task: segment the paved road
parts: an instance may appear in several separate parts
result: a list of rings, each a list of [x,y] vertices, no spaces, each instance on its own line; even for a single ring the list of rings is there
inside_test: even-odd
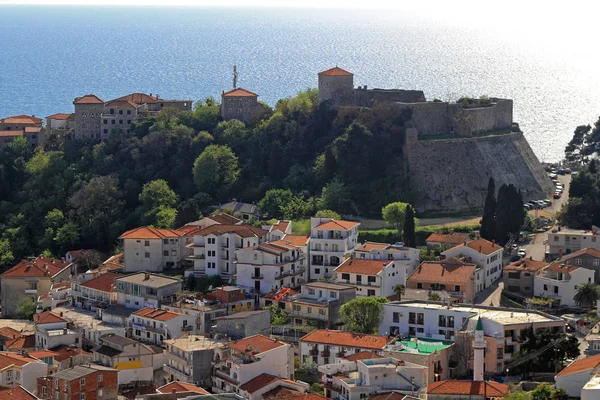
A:
[[[492,305],[497,307],[500,306],[501,296],[502,291],[504,286],[502,280],[500,279],[493,284],[477,294],[476,293],[475,300],[475,304],[485,305],[488,306]]]

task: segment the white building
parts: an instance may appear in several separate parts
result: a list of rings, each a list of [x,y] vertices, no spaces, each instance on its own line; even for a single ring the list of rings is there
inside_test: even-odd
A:
[[[396,267],[393,261],[387,260],[383,261],[370,259],[365,259],[350,257],[345,260],[342,264],[333,270],[335,282],[338,283],[356,286],[357,296],[371,296],[386,297],[394,294],[392,287],[398,284],[405,284],[405,279],[404,268]]]
[[[238,286],[248,288],[256,293],[267,293],[285,287],[296,287],[306,282],[308,273],[305,264],[305,256],[298,247],[284,240],[259,244],[258,246],[241,249],[236,251],[237,277],[236,281]]]
[[[595,374],[585,385],[581,391],[581,400],[595,400],[600,398],[600,374]]]
[[[328,218],[311,218],[310,253],[309,279],[313,280],[332,277],[334,268],[338,266],[343,262],[344,258],[350,255],[356,246],[358,241],[358,228],[361,223],[341,220],[336,220]]]
[[[274,241],[282,239],[286,235],[292,233],[292,221],[284,220],[279,220],[276,224],[263,226],[262,228],[268,231],[267,241]]]
[[[48,365],[40,360],[21,354],[5,352],[0,352],[0,365],[2,365],[2,371],[0,374],[0,387],[16,387],[21,386],[31,393],[37,394],[37,379],[48,375]]]
[[[574,297],[579,287],[587,283],[594,282],[595,271],[574,265],[565,264],[558,261],[556,261],[536,272],[534,279],[534,296],[552,298],[558,300],[560,306],[576,306]]]
[[[363,351],[369,351],[377,353],[382,352],[388,343],[388,337],[381,335],[358,334],[344,331],[320,329],[322,330],[316,330],[306,335],[299,340],[300,363],[314,365],[322,365],[331,363],[335,357],[345,357]]]
[[[153,381],[154,361],[154,352],[150,346],[138,342],[132,339],[116,335],[108,335],[101,338],[101,345],[93,349],[94,362],[118,370],[118,381],[119,385],[140,382],[148,383]]]
[[[52,310],[58,307],[69,303],[69,296],[71,292],[71,282],[61,282],[52,284],[50,291],[46,294],[38,296],[38,305],[37,309],[41,311],[46,310]]]
[[[217,394],[224,393],[239,392],[241,386],[262,374],[268,374],[280,378],[293,380],[294,372],[294,354],[290,345],[286,343],[260,335],[256,335],[241,340],[229,343],[217,351],[215,358],[216,369],[213,378],[212,392]]]
[[[147,307],[160,308],[163,303],[172,301],[176,293],[181,291],[182,287],[182,280],[158,274],[144,273],[139,273],[125,276],[116,279],[116,290],[118,294],[117,304],[130,308],[141,309]]]
[[[122,242],[124,255],[124,272],[128,273],[141,271],[150,272],[160,272],[167,268],[178,268],[182,259],[186,256],[186,240],[181,232],[171,229],[159,229],[151,227],[140,227],[123,233],[119,238]]]
[[[117,304],[118,298],[118,294],[116,290],[116,279],[123,277],[123,275],[107,272],[87,281],[81,282],[77,279],[74,280],[72,285],[71,294],[77,307],[94,310],[96,307],[105,308],[111,305]]]
[[[201,336],[191,335],[175,339],[165,340],[166,349],[165,352],[167,361],[163,368],[168,377],[168,381],[177,381],[198,384],[204,384],[205,379],[210,377],[215,350],[223,346],[225,342]]]
[[[548,244],[547,252],[552,256],[559,258],[568,254],[587,248],[591,248],[596,250],[600,250],[600,229],[594,225],[591,230],[560,229],[555,229],[548,234],[547,246]]]
[[[204,227],[198,227],[197,229],[187,232],[186,235],[193,237],[193,241],[187,245],[193,249],[193,255],[188,256],[194,263],[193,268],[185,271],[185,276],[193,275],[198,277],[201,276],[213,276],[217,275],[226,280],[232,280],[237,272],[236,268],[235,257],[237,250],[244,248],[257,246],[266,239],[268,232],[262,229],[246,225],[231,225],[216,224]]]
[[[569,397],[582,397],[582,390],[594,375],[600,372],[600,355],[593,356],[590,356],[580,359],[574,361],[557,374],[555,378],[556,387],[560,389],[564,389],[567,393]],[[593,386],[591,383],[588,390]],[[593,397],[593,399],[597,399],[597,397]]]
[[[67,322],[62,315],[51,311],[47,311],[34,315],[35,331],[35,341],[37,350],[45,349],[46,350],[62,345],[76,345],[77,347],[81,347],[80,333],[67,328]]]
[[[449,249],[441,253],[447,258],[454,257],[465,257],[469,259],[479,267],[476,273],[477,277],[476,292],[479,292],[492,284],[499,279],[502,273],[502,268],[503,248],[495,243],[482,238],[480,238],[462,244]]]
[[[400,284],[405,285],[407,277],[413,272],[419,264],[419,249],[407,247],[401,243],[391,244],[371,242],[365,242],[354,249],[354,258],[378,260],[392,260],[395,266],[395,271],[401,280]]]
[[[334,363],[318,366],[319,372],[323,374],[323,380],[325,391],[325,396],[329,398],[336,398],[341,395],[348,400],[359,400],[367,398],[371,395],[386,391],[397,391],[405,393],[418,394],[427,384],[428,367],[390,357],[385,357],[367,352],[362,352],[344,359],[339,359]]]
[[[184,335],[184,333],[190,333],[194,332],[194,317],[166,310],[151,308],[144,308],[131,314],[129,319],[132,330],[132,336],[135,340],[147,342],[160,346],[165,339],[177,339]]]

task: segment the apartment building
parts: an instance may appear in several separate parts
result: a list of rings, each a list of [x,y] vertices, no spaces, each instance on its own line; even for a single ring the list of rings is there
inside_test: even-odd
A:
[[[367,259],[384,261],[388,260],[394,263],[394,276],[399,276],[400,284],[405,285],[407,277],[415,270],[419,263],[419,249],[407,247],[402,243],[391,244],[372,242],[364,242],[356,247],[354,251],[354,258]]]
[[[348,400],[360,400],[379,393],[389,391],[399,391],[407,393],[419,393],[427,384],[427,367],[391,357],[384,357],[370,352],[362,352],[344,359],[338,359],[337,362],[318,366],[318,370],[323,374],[325,397],[335,399],[340,396]]]
[[[572,307],[577,306],[574,297],[579,287],[587,283],[594,282],[595,275],[595,271],[583,268],[576,265],[571,265],[563,263],[559,260],[552,263],[536,272],[534,278],[534,296],[541,297],[551,298],[556,300],[555,306],[567,306]]]
[[[600,251],[592,248],[587,248],[565,255],[559,259],[560,262],[567,265],[573,265],[590,270],[595,272],[595,279],[594,281],[598,284],[600,284]]]
[[[47,311],[34,315],[35,331],[35,340],[37,350],[47,349],[45,350],[51,349],[60,345],[76,345],[77,347],[81,347],[81,339],[79,333],[68,328],[68,321],[64,319],[62,313],[56,313],[51,311]]]
[[[338,283],[351,285],[356,287],[357,296],[371,296],[386,297],[394,294],[393,287],[396,285],[405,283],[403,276],[405,276],[400,267],[397,268],[393,261],[385,260],[386,261],[350,257],[333,270],[334,278],[335,282]]]
[[[17,309],[20,303],[27,297],[30,297],[36,304],[40,296],[45,295],[49,293],[53,284],[61,282],[67,282],[71,276],[76,273],[73,264],[60,260],[49,258],[42,255],[28,260],[23,260],[0,275],[0,292],[2,308],[2,316],[8,316],[15,315]]]
[[[503,267],[504,273],[503,275],[504,289],[511,294],[519,297],[528,298],[534,296],[534,277],[537,272],[546,266],[546,262],[534,260],[531,257],[518,260]]]
[[[101,338],[101,345],[92,350],[95,363],[101,365],[118,370],[118,381],[119,385],[128,384],[135,382],[150,383],[153,379],[153,362],[154,352],[150,346],[125,337],[111,334]]]
[[[550,257],[559,258],[584,249],[589,248],[596,250],[600,250],[600,229],[594,225],[591,230],[581,230],[562,228],[557,228],[548,233],[547,246],[547,253]]]
[[[118,295],[117,304],[130,308],[141,309],[147,307],[160,308],[163,303],[172,301],[176,293],[181,291],[182,287],[182,280],[158,274],[146,273],[140,272],[140,273],[124,276],[116,279],[116,290]]]
[[[27,355],[5,352],[0,352],[0,365],[2,365],[2,373],[0,373],[0,387],[6,387],[15,388],[21,386],[28,391],[34,394],[37,394],[37,378],[48,375],[48,365],[42,361]]]
[[[187,315],[165,310],[153,308],[144,308],[131,314],[129,320],[129,324],[132,329],[132,337],[136,340],[146,342],[160,346],[162,345],[165,339],[178,339],[186,333],[191,333],[195,331],[193,317]]]
[[[254,311],[247,311],[239,312],[215,318],[216,326],[213,330],[216,334],[220,334],[225,335],[230,338],[236,340],[255,335],[263,332],[270,327],[270,312],[267,310],[258,310]]]
[[[222,393],[239,393],[242,386],[262,374],[268,374],[280,378],[293,380],[294,372],[293,350],[289,344],[260,335],[256,335],[244,339],[228,343],[216,351],[215,362],[215,372],[213,376],[212,392],[217,394]]]
[[[200,385],[209,384],[206,380],[210,378],[212,369],[212,363],[214,359],[215,349],[222,347],[226,342],[210,338],[204,336],[190,335],[175,339],[164,340],[166,347],[165,353],[168,360],[163,368],[168,377],[167,379],[171,382],[177,381]]]
[[[193,241],[186,246],[193,249],[193,255],[188,257],[194,262],[193,268],[185,271],[185,276],[193,275],[196,276],[212,276],[219,275],[223,280],[232,281],[237,273],[236,252],[241,249],[251,247],[255,247],[266,240],[268,232],[262,229],[247,225],[235,225],[215,224],[204,227],[199,227],[195,230],[187,232],[185,235],[193,237]]]
[[[57,372],[59,371],[71,368],[77,365],[89,364],[93,362],[93,354],[75,346],[59,345],[61,346],[54,347],[51,351],[53,354],[54,364]]]
[[[359,334],[350,332],[320,329],[312,332],[306,335],[299,340],[299,346],[300,362],[304,364],[317,365],[322,365],[329,364],[335,357],[340,358],[364,351],[379,353],[383,351],[389,340],[386,336],[378,335]]]
[[[56,308],[67,304],[70,302],[71,286],[71,282],[60,282],[52,284],[49,292],[45,294],[39,296],[37,302],[38,304],[37,309],[40,311],[48,310],[52,310]]]
[[[279,240],[271,242],[262,243],[257,246],[240,249],[236,251],[236,263],[237,274],[236,281],[238,286],[243,287],[258,294],[267,293],[285,287],[296,287],[307,281],[308,273],[306,267],[305,256],[298,247],[284,240]]]
[[[186,242],[182,232],[172,229],[161,229],[150,227],[141,227],[124,232],[119,238],[121,240],[124,253],[124,262],[123,271],[127,273],[143,271],[148,272],[160,272],[166,269],[179,268],[182,259],[186,256]]]
[[[271,225],[267,225],[262,227],[263,229],[268,231],[267,239],[269,242],[283,239],[284,236],[288,234],[292,234],[292,221],[286,220],[278,220],[276,224]]]
[[[81,346],[87,349],[100,344],[100,337],[110,334],[125,335],[128,330],[127,324],[120,324],[107,321],[106,315],[99,309],[92,311],[80,308],[68,307],[70,308],[60,307],[54,310],[56,314],[60,315],[79,335],[81,339]]]
[[[550,329],[560,332],[565,332],[565,322],[562,318],[546,314],[539,311],[496,307],[455,304],[445,304],[422,301],[401,301],[388,303],[383,306],[383,315],[379,329],[380,334],[393,334],[420,339],[439,341],[463,342],[463,332],[470,336],[474,329],[480,316],[483,325],[487,349],[485,353],[485,370],[489,374],[503,373],[504,363],[511,359],[512,354],[520,350],[521,343],[520,339],[521,331],[533,327],[536,333],[543,329]],[[448,368],[448,364],[441,367]]]
[[[74,279],[72,286],[71,293],[74,303],[77,307],[86,309],[105,308],[111,305],[117,304],[118,298],[118,294],[116,290],[116,280],[124,275],[107,272],[96,277],[84,282],[80,283],[78,279]]]
[[[19,137],[25,137],[33,148],[34,147],[43,142],[42,119],[26,115],[18,115],[0,119],[0,148],[6,147],[6,146]]]
[[[466,263],[454,258],[438,261],[427,261],[422,263],[407,279],[407,287],[411,289],[421,289],[436,292],[440,295],[441,300],[457,303],[473,303],[475,296],[476,272],[477,266],[473,263]]]
[[[503,248],[495,243],[482,238],[476,239],[451,248],[441,253],[447,258],[454,257],[464,257],[475,263],[480,268],[476,273],[477,284],[476,285],[476,292],[483,290],[499,279],[502,274]]]
[[[61,371],[48,377],[38,378],[37,383],[37,392],[41,399],[53,400],[58,399],[63,400],[89,400],[116,399],[118,396],[118,370],[98,365],[89,364],[91,365],[81,365]]]
[[[311,218],[310,254],[309,279],[313,280],[333,277],[333,270],[343,262],[344,258],[351,255],[358,242],[358,228],[361,223],[341,220],[336,220],[328,218]]]

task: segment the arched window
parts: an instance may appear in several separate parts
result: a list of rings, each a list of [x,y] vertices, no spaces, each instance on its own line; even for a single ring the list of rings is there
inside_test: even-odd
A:
[[[87,113],[83,112],[81,116],[83,117],[81,118],[86,118],[87,117]]]

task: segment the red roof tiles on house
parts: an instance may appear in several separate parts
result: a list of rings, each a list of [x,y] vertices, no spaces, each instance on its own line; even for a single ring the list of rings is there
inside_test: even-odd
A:
[[[65,345],[60,345],[50,350],[55,353],[54,359],[59,362],[61,362],[73,357],[80,355],[92,356],[92,353],[90,353],[73,345],[69,346]]]
[[[38,126],[33,126],[35,127],[25,127],[25,133],[40,133],[42,128]]]
[[[503,267],[503,271],[527,271],[534,272],[539,270],[545,267],[546,263],[542,261],[535,260],[527,258],[518,260],[507,265]]]
[[[429,236],[426,240],[426,242],[430,242],[443,244],[450,245],[458,245],[463,243],[469,240],[469,234],[460,232],[454,232],[450,233],[445,233],[447,234],[439,233],[434,233]]]
[[[189,383],[175,381],[162,386],[156,389],[156,392],[162,394],[175,393],[188,392],[192,392],[200,394],[211,394],[204,389]]]
[[[452,380],[446,380],[432,383],[427,386],[427,394],[456,395],[486,395],[486,397],[503,397],[509,393],[509,389],[508,385],[491,381],[486,382],[476,381]]]
[[[580,268],[579,266],[575,265],[567,264],[559,261],[555,261],[550,264],[546,267],[544,269],[548,271],[566,273],[570,273]]]
[[[376,353],[369,351],[360,351],[344,358],[349,361],[354,361],[365,360],[383,358],[383,356],[379,355]]]
[[[25,389],[21,386],[9,387],[4,387],[0,386],[0,398],[4,399],[19,400],[34,400],[40,399]]]
[[[386,266],[393,264],[393,261],[387,260],[386,261],[365,259],[359,258],[350,257],[344,261],[341,265],[334,269],[334,272],[341,273],[352,273],[366,275],[376,275],[383,271]]]
[[[339,220],[330,220],[332,221],[327,221],[320,224],[314,227],[314,229],[318,229],[339,230],[349,230],[356,226],[360,225],[360,223],[351,221]]]
[[[390,245],[385,243],[369,242],[364,242],[364,243],[360,245],[355,248],[356,251],[361,251],[368,252],[374,250],[383,250],[389,247]]]
[[[571,363],[555,376],[560,377],[571,375],[580,372],[593,369],[600,365],[600,355],[595,355],[593,356],[589,356],[585,358],[576,360]]]
[[[355,333],[342,331],[320,329],[322,330],[316,330],[306,335],[299,340],[303,342],[318,343],[349,347],[377,350],[382,350],[387,345],[388,341],[387,337],[378,335],[359,334]]]
[[[19,115],[17,116],[13,116],[5,118],[0,120],[0,123],[11,124],[28,124],[37,125],[42,123],[42,119],[38,118],[34,116],[24,115]]]
[[[115,280],[124,276],[122,275],[108,272],[103,274],[102,274],[97,277],[90,280],[86,282],[81,284],[82,287],[86,287],[92,289],[104,292],[114,292],[116,285]]]
[[[223,225],[234,225],[238,224],[243,221],[226,213],[222,213],[222,214],[213,215],[206,218]]]
[[[453,247],[451,250],[462,247],[462,246],[466,246],[482,254],[487,255],[491,254],[497,251],[502,249],[502,247],[494,243],[482,238],[479,238],[457,246]]]
[[[320,72],[319,75],[332,76],[352,76],[353,74],[343,69],[336,66],[336,67]]]
[[[160,98],[143,93],[133,93],[111,100],[114,101],[127,101],[138,104],[156,103],[156,102],[160,101]]]
[[[206,236],[212,234],[218,236],[229,233],[234,233],[241,237],[265,237],[268,233],[267,231],[260,228],[255,227],[247,225],[213,225],[203,228],[201,227],[196,231],[188,233],[188,235],[201,236]]]
[[[224,97],[258,97],[258,95],[257,94],[245,89],[241,88],[238,88],[227,92],[225,92],[221,95]]]
[[[282,240],[284,240],[296,246],[306,246],[310,236],[302,235],[286,234],[283,238]]]
[[[1,328],[0,329],[0,336],[4,337],[8,339],[13,339],[17,338],[21,336],[20,332],[12,328],[8,327],[3,327]]]
[[[476,264],[464,263],[453,258],[437,262],[426,261],[422,263],[407,279],[408,282],[423,282],[449,284],[465,284],[474,274],[477,267]]]
[[[58,354],[54,352],[47,350],[43,350],[39,351],[29,352],[28,355],[35,358],[39,359],[47,357],[54,357]]]
[[[236,350],[243,353],[252,354],[257,354],[272,350],[278,348],[282,346],[286,346],[287,344],[281,341],[269,338],[265,336],[259,334],[226,344],[230,349]]]
[[[68,322],[59,315],[51,311],[46,311],[39,314],[34,315],[33,319],[36,325],[37,324],[42,324],[55,323]]]
[[[37,360],[30,357],[21,355],[22,354],[7,352],[0,352],[0,371],[8,366],[13,365],[21,367],[32,362],[41,362]]]
[[[289,226],[291,222],[292,221],[281,220],[279,221],[271,227],[270,232],[272,232],[276,230],[278,230],[284,233],[285,233]]]
[[[36,347],[35,340],[35,334],[25,335],[9,340],[5,342],[5,346],[7,350],[14,351],[30,349],[34,349]]]
[[[105,102],[95,95],[91,94],[88,94],[81,97],[76,98],[73,103],[74,104],[105,104],[103,103]]]
[[[561,261],[569,261],[573,259],[575,259],[584,255],[589,255],[596,258],[600,258],[600,251],[592,248],[586,248],[567,255],[564,255],[561,259]]]
[[[171,229],[160,229],[152,227],[140,227],[127,231],[120,236],[119,239],[155,239],[174,238],[178,238],[182,236],[181,232]]]
[[[23,260],[19,263],[2,274],[0,276],[5,277],[40,277],[47,276],[52,277],[71,265],[70,263],[50,258],[41,255],[33,260]]]
[[[278,380],[279,378],[276,376],[265,373],[262,373],[249,381],[240,386],[240,389],[247,392],[251,394],[254,393],[260,389],[273,382]]]
[[[145,318],[151,319],[159,321],[167,321],[179,316],[184,315],[179,313],[153,308],[145,308],[132,313],[135,315],[140,317]]]
[[[64,120],[68,119],[71,115],[72,114],[58,113],[45,117],[48,119],[60,120]]]

